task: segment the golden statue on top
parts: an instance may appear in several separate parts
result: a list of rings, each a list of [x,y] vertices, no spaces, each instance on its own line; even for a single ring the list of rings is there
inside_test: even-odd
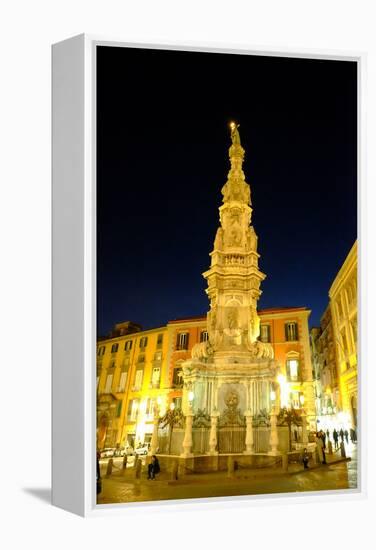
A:
[[[232,144],[235,145],[241,145],[239,132],[238,129],[240,126],[241,125],[234,123],[236,122],[231,122],[230,125],[231,130],[231,134]]]

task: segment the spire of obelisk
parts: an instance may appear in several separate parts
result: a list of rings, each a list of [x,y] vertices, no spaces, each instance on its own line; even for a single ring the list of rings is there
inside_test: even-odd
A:
[[[231,144],[229,148],[230,169],[227,176],[227,180],[222,189],[223,203],[220,207],[220,227],[218,228],[211,257],[211,267],[203,274],[208,284],[207,293],[210,300],[210,310],[208,314],[208,326],[209,340],[216,352],[238,351],[243,352],[251,351],[259,334],[259,318],[257,312],[257,303],[261,293],[260,284],[266,276],[258,269],[257,236],[251,222],[252,211],[251,204],[250,188],[246,181],[242,166],[245,152],[241,144],[238,124],[234,122],[230,124],[231,136]]]
[[[231,200],[236,200],[251,205],[250,188],[246,182],[242,166],[245,152],[241,144],[239,129],[240,125],[232,121],[230,124],[231,137],[232,143],[229,149],[229,157],[231,165],[226,183],[222,189],[223,198],[223,202]]]

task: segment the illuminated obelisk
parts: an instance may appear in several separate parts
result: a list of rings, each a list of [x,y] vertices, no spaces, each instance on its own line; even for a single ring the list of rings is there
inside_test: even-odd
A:
[[[259,342],[260,321],[257,311],[257,304],[261,294],[260,285],[266,276],[258,268],[257,236],[252,224],[252,211],[251,192],[243,171],[244,150],[241,144],[238,124],[231,123],[231,145],[229,149],[230,168],[227,180],[222,189],[223,203],[219,209],[220,225],[216,233],[210,267],[203,275],[207,282],[207,292],[210,302],[210,309],[207,316],[208,341],[198,344],[193,348],[191,360],[185,362],[183,368],[184,383],[183,411],[206,411],[207,415],[219,414],[219,424],[232,416],[234,422],[237,413],[238,418],[251,417],[270,414],[272,405],[270,401],[277,375],[277,365],[274,360],[272,345]]]

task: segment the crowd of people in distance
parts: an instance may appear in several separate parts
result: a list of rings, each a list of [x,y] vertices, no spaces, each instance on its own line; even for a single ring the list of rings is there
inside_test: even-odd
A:
[[[326,459],[327,441],[329,442],[328,446],[330,447],[332,445],[330,439],[330,433],[328,428],[325,433],[323,430],[316,432],[316,443],[319,460],[323,465],[327,463]],[[349,436],[352,443],[357,443],[357,437],[356,430],[350,427],[350,433],[347,429],[343,430],[342,428],[339,430],[334,429],[332,433],[332,438],[334,443],[334,447],[336,451],[346,440],[347,445],[349,441]],[[306,447],[303,452],[302,461],[305,469],[308,469],[309,455]],[[330,453],[332,451],[329,449]]]

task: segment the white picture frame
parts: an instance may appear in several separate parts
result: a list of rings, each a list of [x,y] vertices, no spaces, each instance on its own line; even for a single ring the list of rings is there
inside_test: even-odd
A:
[[[228,501],[240,506],[267,504],[272,498],[274,503],[309,501],[337,500],[339,491],[327,491],[294,496],[290,494],[186,500],[97,506],[95,480],[96,419],[95,408],[96,281],[95,234],[96,229],[95,154],[96,123],[95,118],[95,50],[98,45],[209,52],[237,53],[243,55],[266,55],[321,59],[353,60],[358,63],[358,196],[359,278],[363,295],[365,287],[364,252],[366,246],[363,214],[360,210],[363,203],[365,152],[365,54],[333,51],[279,51],[251,47],[235,48],[228,44],[131,44],[110,39],[83,34],[55,44],[52,48],[52,142],[53,273],[52,418],[52,501],[54,505],[83,516],[113,513],[114,509],[125,511],[154,507],[161,509],[178,504],[185,507],[228,505]],[[358,488],[339,492],[342,499],[357,499],[366,497],[366,443],[364,434],[366,370],[363,364],[365,305],[363,301],[359,313],[360,338],[358,352],[361,369],[359,376],[359,412],[360,438]]]

